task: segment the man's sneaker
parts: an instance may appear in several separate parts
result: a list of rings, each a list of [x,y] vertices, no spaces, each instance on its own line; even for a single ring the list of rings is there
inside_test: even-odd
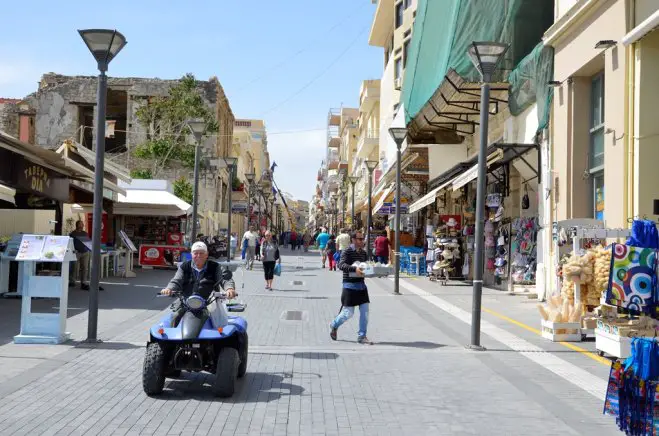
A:
[[[330,336],[332,340],[336,341],[337,339],[337,334],[338,330],[337,328],[333,328],[330,326],[331,327]]]
[[[359,342],[357,343],[371,345],[374,344],[365,336],[360,336],[357,341]]]

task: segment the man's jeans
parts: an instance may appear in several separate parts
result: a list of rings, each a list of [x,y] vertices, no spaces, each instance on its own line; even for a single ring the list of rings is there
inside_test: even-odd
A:
[[[367,333],[368,318],[369,312],[369,303],[366,303],[359,305],[360,318],[359,319],[359,328],[358,337],[365,337]],[[342,311],[339,314],[331,324],[331,328],[337,329],[354,315],[355,307],[343,307]]]
[[[384,265],[388,264],[388,256],[376,256],[376,261],[379,262]]]
[[[248,269],[252,269],[255,256],[255,249],[257,249],[253,246],[249,246],[249,244],[246,248],[245,259],[245,264]]]

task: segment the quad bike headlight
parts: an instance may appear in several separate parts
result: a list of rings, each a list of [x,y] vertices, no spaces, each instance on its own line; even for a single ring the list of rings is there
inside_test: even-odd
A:
[[[206,303],[205,299],[197,295],[189,296],[186,300],[186,304],[190,309],[195,310],[201,309],[205,307]]]

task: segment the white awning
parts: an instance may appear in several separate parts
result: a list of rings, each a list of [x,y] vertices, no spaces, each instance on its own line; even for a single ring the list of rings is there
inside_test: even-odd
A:
[[[186,215],[191,211],[191,205],[180,199],[173,194],[167,191],[151,190],[138,190],[128,189],[125,196],[121,194],[118,195],[118,202],[114,206],[114,215],[134,215],[157,216],[169,216],[176,217]]]
[[[388,196],[395,188],[395,184],[391,184],[384,192],[381,196],[376,204],[373,208],[372,210],[372,214],[377,214],[377,213],[383,205],[385,201]]]
[[[657,27],[659,26],[659,10],[657,10],[645,20],[633,29],[622,38],[622,44],[625,46],[635,43]]]
[[[9,187],[4,185],[0,184],[0,201],[3,201],[11,203],[15,205],[15,196],[16,192],[15,189]]]
[[[433,203],[434,203],[437,193],[448,186],[453,182],[453,178],[447,182],[432,190],[423,197],[412,204],[409,209],[409,213],[413,213],[424,208]]]
[[[476,164],[460,175],[453,180],[453,192],[461,188],[465,185],[478,177],[478,164]],[[490,154],[487,159],[487,167],[500,160],[503,158],[504,154],[503,150],[498,149]]]

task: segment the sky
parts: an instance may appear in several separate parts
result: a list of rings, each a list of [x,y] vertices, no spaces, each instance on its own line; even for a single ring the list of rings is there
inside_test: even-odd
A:
[[[20,98],[36,90],[41,75],[49,71],[68,75],[97,75],[95,62],[77,33],[78,28],[114,28],[123,33],[129,43],[110,65],[108,75],[122,77],[153,77],[173,79],[192,72],[201,81],[217,75],[224,88],[236,118],[263,119],[266,124],[271,162],[277,162],[274,178],[281,189],[300,199],[310,200],[315,189],[317,171],[325,154],[327,114],[330,108],[358,107],[359,91],[362,80],[381,78],[383,66],[382,48],[368,46],[368,36],[376,5],[369,0],[197,0],[186,2],[159,0],[115,0],[111,2],[26,0],[21,2],[4,2],[0,30],[0,97]]]

